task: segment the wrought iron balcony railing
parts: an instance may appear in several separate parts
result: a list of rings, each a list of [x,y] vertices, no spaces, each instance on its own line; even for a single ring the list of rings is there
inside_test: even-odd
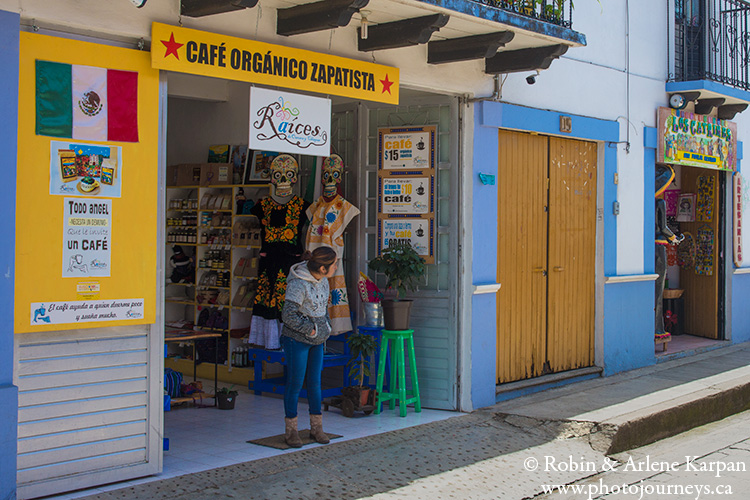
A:
[[[526,17],[536,19],[568,28],[572,28],[572,16],[573,0],[468,0],[471,2],[477,3],[516,13]]]
[[[709,80],[745,90],[750,90],[750,3],[742,0],[675,0],[675,68],[674,81]]]

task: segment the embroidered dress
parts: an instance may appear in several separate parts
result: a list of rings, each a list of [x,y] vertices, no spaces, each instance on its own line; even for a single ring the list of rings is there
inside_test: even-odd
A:
[[[307,215],[311,221],[307,236],[307,250],[312,251],[321,246],[329,246],[336,251],[339,261],[339,266],[334,276],[329,279],[330,295],[328,308],[332,329],[332,334],[335,335],[352,330],[348,295],[341,258],[343,257],[344,244],[343,233],[350,221],[360,213],[359,209],[338,195],[328,203],[322,196],[307,209]]]
[[[279,337],[280,333],[279,319],[283,308],[287,276],[292,265],[298,262],[303,251],[301,239],[299,235],[302,227],[307,221],[306,210],[309,204],[297,196],[293,196],[286,204],[280,204],[269,197],[263,199],[251,209],[251,213],[260,219],[262,232],[261,255],[259,260],[258,283],[250,329],[249,343],[260,345],[270,349],[280,349]]]

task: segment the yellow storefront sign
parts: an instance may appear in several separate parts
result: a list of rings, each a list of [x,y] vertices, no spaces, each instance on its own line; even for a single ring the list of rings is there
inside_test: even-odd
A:
[[[300,90],[391,104],[399,104],[399,69],[387,66],[300,49],[158,23],[152,23],[152,68]]]

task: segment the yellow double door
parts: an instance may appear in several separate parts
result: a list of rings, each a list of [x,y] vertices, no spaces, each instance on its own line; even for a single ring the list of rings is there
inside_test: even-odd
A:
[[[597,147],[594,143],[507,131],[499,131],[498,204],[498,283],[502,284],[497,294],[497,378],[499,384],[594,365],[596,218]]]

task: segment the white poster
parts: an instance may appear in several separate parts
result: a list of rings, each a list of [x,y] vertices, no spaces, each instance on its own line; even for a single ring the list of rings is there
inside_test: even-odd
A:
[[[144,299],[134,299],[87,300],[31,303],[31,325],[50,324],[62,324],[81,323],[97,321],[133,320],[143,318],[144,312]]]
[[[109,277],[111,264],[111,237],[112,201],[108,199],[70,198],[64,198],[64,224],[62,270],[62,277]]]
[[[381,154],[381,169],[390,170],[422,170],[434,168],[434,157],[435,151],[434,146],[435,126],[399,129],[380,129],[380,144],[379,150]]]
[[[330,155],[331,101],[327,99],[252,87],[250,91],[249,149],[295,154],[301,154],[326,157]]]
[[[382,177],[382,193],[380,198],[382,201],[382,206],[380,212],[384,214],[426,214],[431,212],[431,202],[432,196],[431,177],[408,177],[394,178]]]
[[[433,257],[433,233],[434,219],[411,219],[400,218],[396,219],[379,219],[379,241],[382,245],[378,252],[400,241],[408,241],[418,254],[426,258],[430,262],[429,258]]]

